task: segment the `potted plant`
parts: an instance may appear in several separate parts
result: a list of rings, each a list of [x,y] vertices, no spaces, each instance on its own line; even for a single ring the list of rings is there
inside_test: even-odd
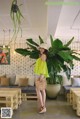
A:
[[[73,61],[74,59],[80,61],[80,58],[77,56],[75,55],[78,54],[78,53],[71,49],[69,46],[72,42],[74,38],[74,37],[65,44],[63,44],[63,42],[59,39],[52,39],[54,38],[50,35],[51,46],[49,47],[48,52],[47,59],[47,63],[49,75],[51,77],[47,78],[47,84],[48,82],[47,89],[47,96],[49,92],[50,94],[50,90],[49,91],[48,87],[50,88],[55,84],[56,85],[57,85],[56,91],[57,91],[59,87],[59,91],[60,89],[60,86],[62,82],[62,77],[59,73],[62,71],[64,71],[66,74],[68,79],[70,79],[71,71],[71,70],[73,67],[74,66]],[[37,59],[39,56],[39,52],[37,48],[40,45],[38,44],[34,41],[32,40],[34,39],[27,39],[26,42],[27,40],[27,45],[30,46],[25,49],[19,48],[14,50],[18,53],[24,56],[28,56],[27,55],[31,58],[33,59]],[[44,42],[44,41],[39,35],[39,38],[40,44]],[[56,97],[58,93],[59,92],[58,90],[57,94],[56,93],[54,97]],[[48,96],[51,97],[51,94]],[[53,92],[52,89],[51,90],[51,92]]]
[[[63,71],[66,73],[67,77],[67,79],[70,79],[71,71],[71,70],[73,67],[73,59],[80,60],[80,59],[72,54],[75,52],[70,49],[72,48],[69,48],[69,46],[72,42],[74,38],[74,37],[68,42],[65,44],[64,45],[60,39],[57,39],[53,40],[52,36],[50,36],[51,44],[51,46],[48,51],[48,56],[47,61],[48,69],[50,77],[48,78],[47,79],[47,83],[48,83],[46,91],[47,92],[47,96],[50,98],[56,98],[58,94],[60,91],[61,86],[62,82],[63,76],[59,74],[62,70]]]

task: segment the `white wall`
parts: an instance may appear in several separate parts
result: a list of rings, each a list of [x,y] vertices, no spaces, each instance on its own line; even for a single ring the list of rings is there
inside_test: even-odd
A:
[[[24,40],[20,39],[22,40],[18,42],[17,40],[17,44],[16,42],[14,46],[13,42],[10,46],[10,65],[0,65],[0,74],[14,75],[19,74],[28,74],[26,75],[30,76],[34,75],[33,69],[33,65],[31,68],[30,66],[34,61],[35,63],[35,61],[31,59],[27,56],[25,57],[15,52],[14,54],[14,49],[17,48],[26,48],[27,47],[26,40],[22,39]],[[7,45],[7,42],[6,43]]]

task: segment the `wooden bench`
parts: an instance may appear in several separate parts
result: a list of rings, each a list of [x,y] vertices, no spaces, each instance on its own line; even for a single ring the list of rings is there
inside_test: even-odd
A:
[[[25,101],[29,99],[29,100],[32,99],[37,99],[37,97],[36,93],[22,93],[22,101]]]
[[[74,110],[76,110],[77,115],[80,116],[80,88],[75,89],[77,88],[71,88],[70,91],[70,103],[72,106]]]

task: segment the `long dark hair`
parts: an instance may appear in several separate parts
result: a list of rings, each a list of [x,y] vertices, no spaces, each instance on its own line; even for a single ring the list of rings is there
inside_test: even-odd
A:
[[[45,49],[43,53],[44,54],[47,56],[48,54],[48,50]]]

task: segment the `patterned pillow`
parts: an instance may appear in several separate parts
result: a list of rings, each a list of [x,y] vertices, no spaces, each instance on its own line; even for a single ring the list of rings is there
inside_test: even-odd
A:
[[[22,75],[24,74],[17,74],[16,76],[15,85],[19,85],[19,79],[22,78],[28,78],[28,85],[33,86],[34,86],[34,76],[27,76],[26,74]]]
[[[5,75],[0,75],[0,85],[1,83],[1,78],[5,78],[7,76]]]
[[[9,86],[10,78],[2,77],[1,80],[1,86]]]
[[[16,76],[15,85],[19,85],[19,79],[22,78],[26,78],[26,75],[17,74]]]
[[[28,86],[28,78],[20,78],[19,81],[19,86]]]

